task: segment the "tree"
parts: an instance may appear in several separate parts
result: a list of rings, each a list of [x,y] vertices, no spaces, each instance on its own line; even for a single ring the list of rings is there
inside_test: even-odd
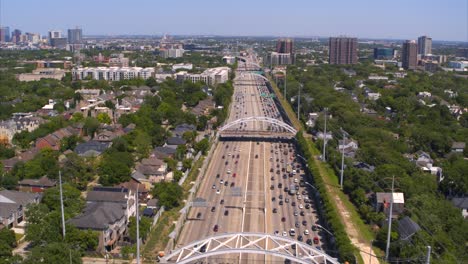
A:
[[[93,138],[95,134],[99,127],[100,123],[96,118],[88,117],[85,120],[83,128],[86,133],[86,135],[90,136]]]
[[[209,142],[207,138],[204,138],[195,144],[194,148],[197,152],[200,151],[201,151],[204,156],[208,150],[209,146]]]
[[[157,198],[158,199],[160,204],[166,208],[166,210],[179,206],[182,199],[183,193],[182,187],[177,184],[178,183],[170,182],[158,182],[160,183],[156,183],[152,191],[153,196]]]
[[[12,249],[17,245],[14,231],[7,228],[4,228],[0,230],[0,259],[12,256]]]
[[[74,113],[73,114],[71,120],[74,122],[82,122],[84,119],[84,117],[82,113],[80,112],[76,112]]]
[[[67,183],[62,185],[62,189],[64,208],[65,214],[67,218],[73,217],[74,216],[81,212],[84,207],[84,201],[79,190]],[[42,203],[46,205],[50,211],[60,211],[60,199],[59,186],[50,188],[45,191],[43,196]]]
[[[182,161],[184,171],[190,169],[192,166],[193,159],[184,159],[183,162]]]
[[[107,124],[111,124],[112,122],[112,121],[108,114],[103,112],[102,112],[97,115],[97,119],[100,123]]]
[[[100,176],[99,181],[102,185],[109,186],[113,185],[130,180],[131,169],[134,164],[133,158],[131,154],[127,152],[111,152],[104,155],[99,166],[98,171]]]
[[[180,161],[183,160],[184,157],[187,151],[187,147],[184,145],[178,145],[176,149],[175,158]]]
[[[67,243],[59,242],[56,242],[48,244],[34,247],[30,255],[24,260],[23,264],[49,263],[69,263],[78,264],[82,263],[81,254],[79,250],[74,246]]]
[[[81,140],[81,138],[80,137],[76,135],[71,135],[73,136],[66,137],[61,140],[60,147],[60,151],[62,152],[66,150],[73,150],[76,146]]]
[[[144,216],[140,216],[139,228],[139,232],[140,238],[144,241],[145,241],[149,233],[152,223],[152,219],[149,218]],[[134,242],[136,242],[136,217],[130,217],[129,222],[129,233],[130,239]]]

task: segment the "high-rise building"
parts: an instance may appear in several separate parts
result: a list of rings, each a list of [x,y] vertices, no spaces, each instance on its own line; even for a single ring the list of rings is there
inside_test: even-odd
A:
[[[0,27],[0,42],[9,42],[10,40],[10,31],[9,27]]]
[[[290,53],[291,55],[294,53],[293,46],[293,40],[288,38],[284,39],[280,39],[277,41],[276,52],[279,53]]]
[[[456,56],[459,57],[468,58],[468,48],[458,48],[456,51]]]
[[[50,41],[50,45],[58,49],[65,49],[67,46],[67,38],[52,38]]]
[[[72,29],[68,29],[68,43],[71,44],[80,44],[82,41],[82,29],[77,27],[78,28]]]
[[[331,37],[329,40],[329,64],[356,64],[358,59],[357,58],[357,38],[343,37]]]
[[[417,59],[418,47],[415,41],[413,40],[408,40],[403,43],[402,50],[402,67],[405,69],[415,69],[417,65]]]
[[[432,54],[432,38],[427,36],[422,36],[418,38],[418,54],[425,55]]]
[[[16,29],[12,32],[11,37],[11,42],[15,43],[19,43],[21,39],[21,32],[22,34],[21,30],[17,29]]]
[[[374,48],[374,59],[393,59],[395,55],[395,50],[392,48]]]
[[[61,31],[56,30],[52,30],[48,32],[48,35],[49,43],[52,43],[52,39],[58,38],[62,38],[62,36]]]

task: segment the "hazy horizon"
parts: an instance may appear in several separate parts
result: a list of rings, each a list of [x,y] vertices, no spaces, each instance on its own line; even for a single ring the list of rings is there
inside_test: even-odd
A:
[[[0,24],[10,27],[10,31],[17,28],[25,32],[33,32],[45,35],[48,30],[59,29],[65,34],[68,28],[81,27],[84,35],[106,36],[125,35],[162,35],[167,33],[171,35],[204,36],[285,37],[323,37],[343,35],[369,39],[415,39],[424,34],[441,41],[468,41],[468,4],[465,0],[429,1],[416,0],[412,1],[396,0],[389,3],[378,3],[368,0],[321,2],[298,0],[274,3],[265,0],[255,1],[240,0],[233,2],[220,3],[213,0],[166,2],[143,0],[129,2],[121,0],[109,1],[99,1],[83,0],[72,4],[68,1],[48,0],[38,1],[27,0],[1,1]]]

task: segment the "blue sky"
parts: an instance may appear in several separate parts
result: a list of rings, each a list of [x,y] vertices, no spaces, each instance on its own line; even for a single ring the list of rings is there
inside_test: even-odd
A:
[[[271,0],[181,0],[177,1],[165,0],[42,0],[1,0],[0,24],[20,29],[24,32],[37,32],[44,34],[50,29],[60,29],[64,32],[77,25],[82,27],[85,34],[176,34],[252,35],[297,36],[326,36],[347,35],[356,37],[414,39],[421,35],[430,35],[436,40],[455,40],[468,41],[468,0],[288,0],[279,1]]]

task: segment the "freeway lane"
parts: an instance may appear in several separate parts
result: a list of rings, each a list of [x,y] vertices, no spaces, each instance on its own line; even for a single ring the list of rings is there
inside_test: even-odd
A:
[[[299,166],[294,148],[290,143],[280,142],[225,141],[221,141],[214,150],[214,154],[202,181],[196,197],[206,200],[206,207],[192,207],[177,242],[176,248],[217,233],[250,232],[259,232],[289,236],[298,239],[301,234],[304,242],[310,239],[311,245],[314,237],[321,241],[321,234],[312,230],[312,225],[317,221],[313,203],[306,208],[305,198],[313,192],[298,185],[304,173]],[[255,75],[246,74],[241,76],[242,85],[234,85],[234,93],[227,123],[246,117],[255,116],[264,116],[282,120],[272,98],[261,97],[261,93],[270,93],[263,80]],[[281,262],[285,261],[277,257],[250,254],[240,254],[211,259],[204,261],[212,263],[261,263]],[[232,133],[242,133],[246,131],[261,131],[265,134],[269,131],[286,131],[282,128],[273,124],[257,122],[239,124],[232,128]],[[284,188],[292,185],[297,185],[300,195],[290,195]],[[292,227],[297,234],[290,236],[289,231]],[[239,69],[246,69],[245,64],[239,63]],[[322,246],[319,240],[316,246]]]

